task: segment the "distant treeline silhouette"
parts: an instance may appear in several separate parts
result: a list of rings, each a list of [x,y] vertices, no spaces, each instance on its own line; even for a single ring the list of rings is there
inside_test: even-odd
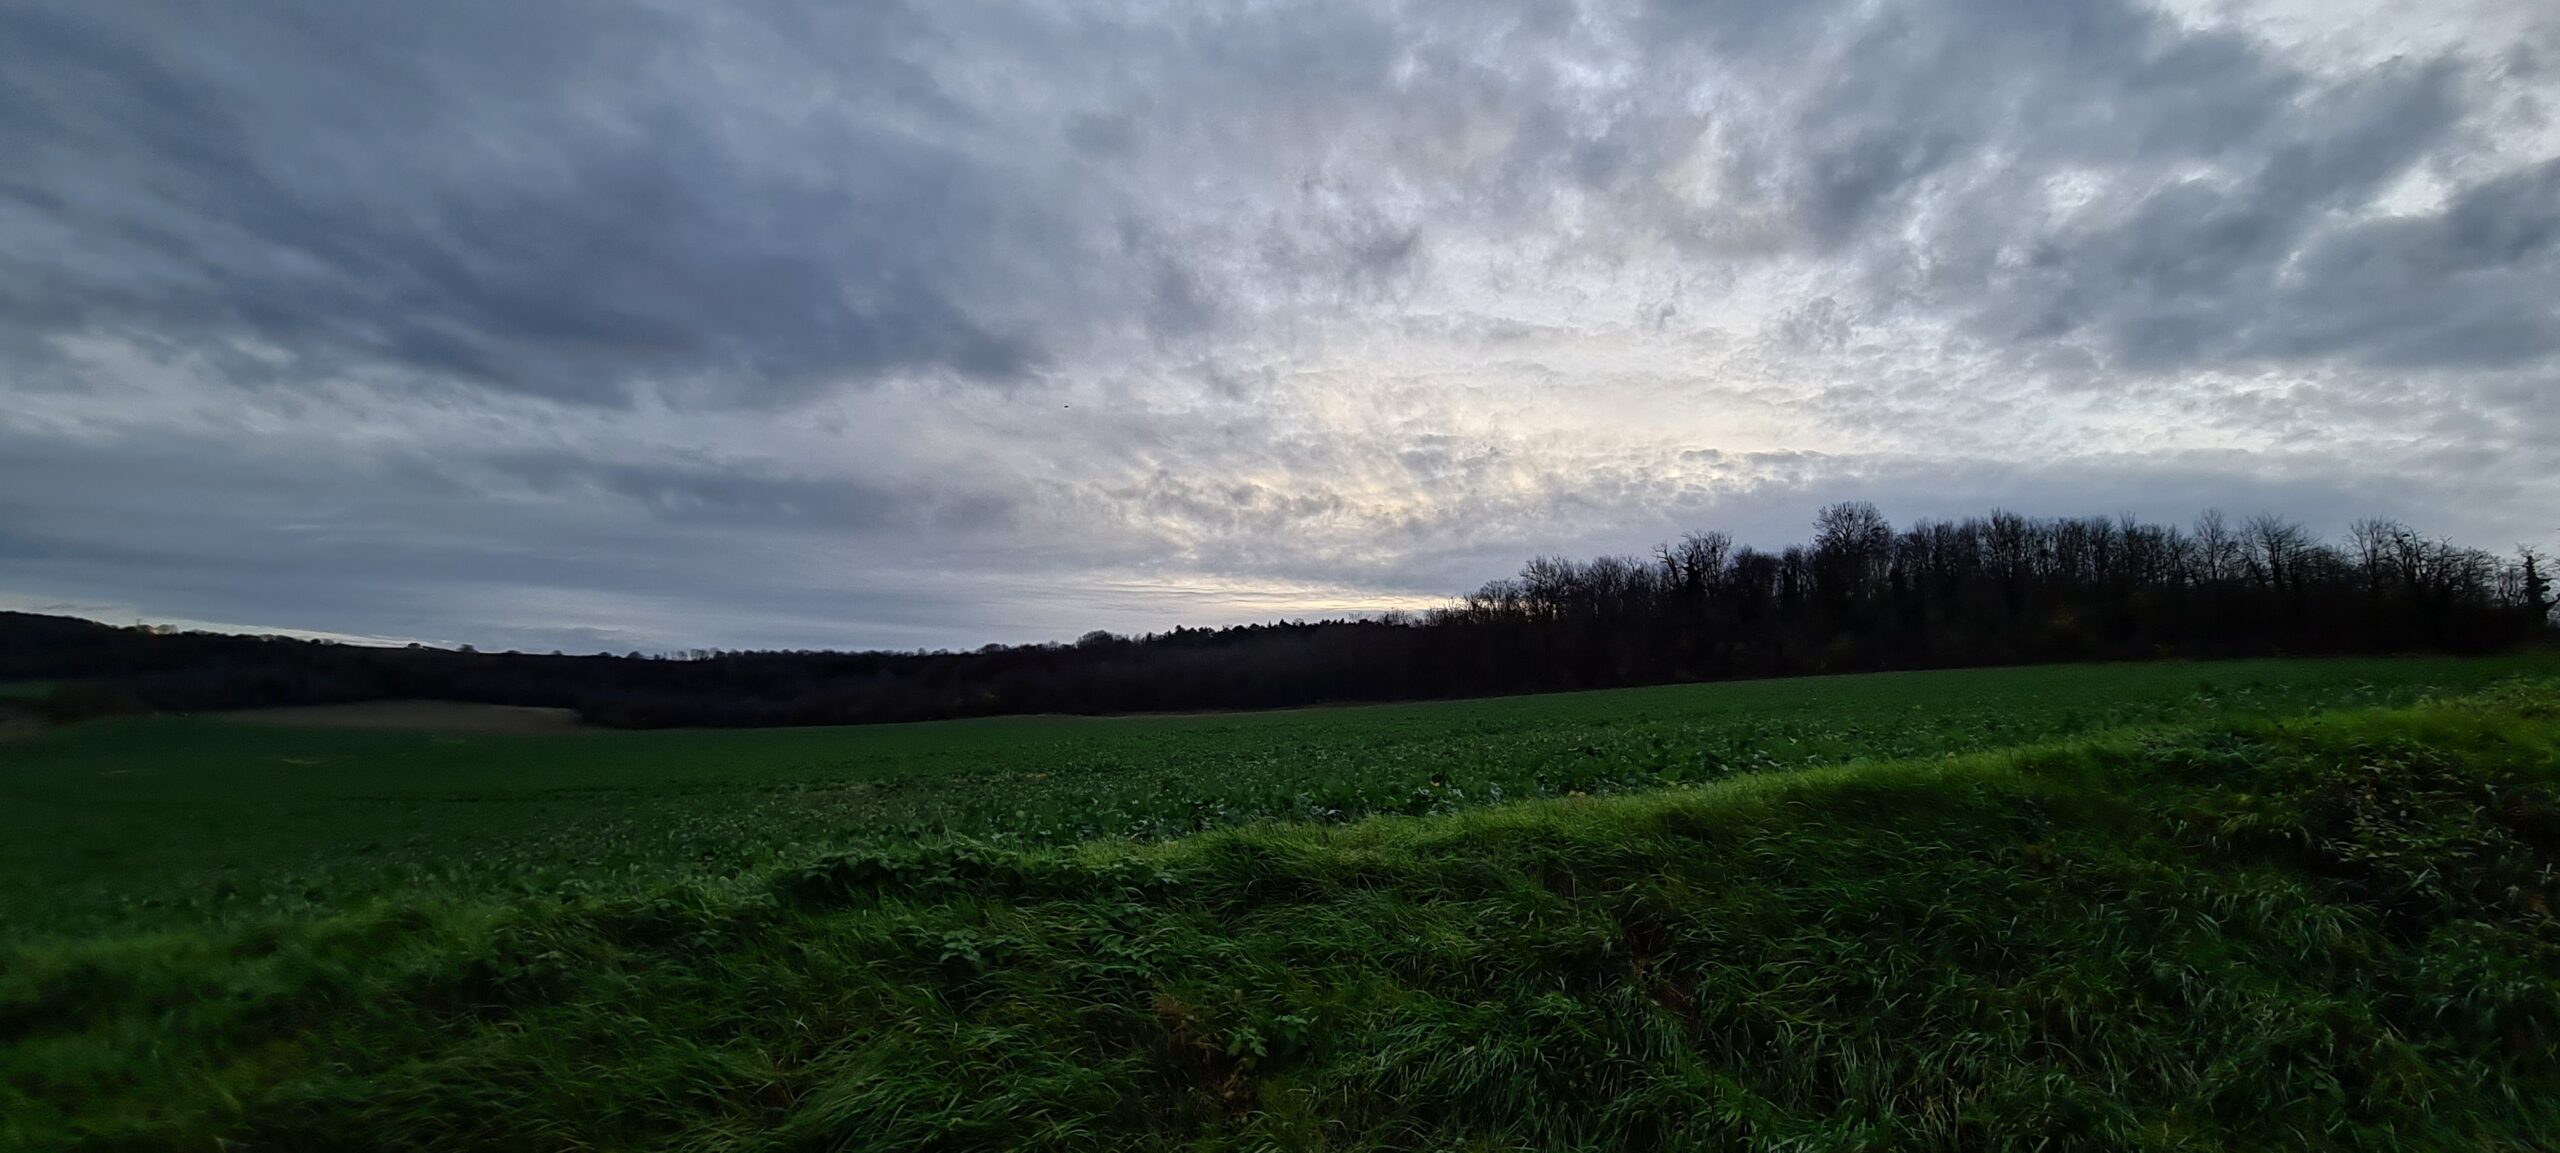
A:
[[[1500,694],[1781,675],[2093,660],[2405,652],[2479,653],[2550,638],[2554,603],[2547,561],[2527,548],[2508,557],[2431,538],[2391,521],[2359,521],[2343,543],[2324,542],[2291,520],[2206,514],[2186,529],[2108,517],[2045,519],[2005,513],[1894,529],[1870,504],[1849,501],[1820,510],[1811,542],[1772,552],[1735,544],[1724,532],[1695,532],[1646,556],[1544,557],[1438,610],[1368,619],[1278,623],[1122,637],[1096,631],[1071,644],[992,646],[969,652],[698,652],[681,657],[500,654],[116,628],[63,618],[8,614],[0,622],[0,679],[71,678],[46,707],[66,715],[124,709],[193,710],[407,698],[571,707],[593,723],[629,727],[838,724],[1005,714],[1214,710]]]

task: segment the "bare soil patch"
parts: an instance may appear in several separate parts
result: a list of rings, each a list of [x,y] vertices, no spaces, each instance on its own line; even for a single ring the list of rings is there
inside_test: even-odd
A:
[[[515,706],[424,700],[405,700],[239,710],[208,714],[228,720],[286,726],[434,732],[529,733],[569,731],[583,727],[573,710],[562,708]]]
[[[0,742],[32,736],[44,730],[45,725],[41,717],[32,710],[7,704],[0,704]]]

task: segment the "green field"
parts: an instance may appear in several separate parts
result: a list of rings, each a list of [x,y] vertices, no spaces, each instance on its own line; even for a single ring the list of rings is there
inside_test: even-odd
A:
[[[1256,715],[975,721],[856,729],[449,736],[271,728],[187,717],[100,721],[0,746],[0,850],[12,944],[0,957],[0,1148],[1563,1148],[1902,1149],[2539,1148],[2560,1131],[2560,657],[2091,666],[1829,678]]]
[[[0,746],[0,910],[15,933],[88,932],[343,908],[366,899],[643,891],[673,881],[737,876],[859,845],[950,832],[1010,842],[1059,843],[1109,837],[1160,838],[1261,820],[1337,822],[1377,813],[1426,814],[1534,797],[1625,792],[1706,780],[1725,773],[1973,752],[2108,729],[2400,702],[2525,672],[2560,672],[2560,658],[2545,655],[2476,661],[2425,659],[2073,666],[1795,679],[1389,706],[1186,717],[1026,718],[824,729],[440,735],[256,726],[185,717],[98,721]]]

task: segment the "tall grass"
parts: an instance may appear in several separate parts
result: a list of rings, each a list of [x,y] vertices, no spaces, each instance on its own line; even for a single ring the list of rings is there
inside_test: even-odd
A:
[[[314,921],[18,948],[0,975],[0,1138],[28,1148],[664,1148],[2284,1149],[2545,1148],[2560,1132],[2560,684],[2544,680],[2409,708],[2104,734],[2006,751],[1759,774],[1657,791],[1328,825],[1264,824],[1167,841],[1035,848],[941,839],[804,861],[744,886],[670,886],[652,894],[434,906],[383,904]]]

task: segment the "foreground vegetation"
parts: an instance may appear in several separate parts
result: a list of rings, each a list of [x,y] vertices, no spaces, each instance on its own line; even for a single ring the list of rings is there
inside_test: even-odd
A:
[[[1950,706],[1965,696],[1922,678],[1832,682],[1867,739],[1911,742],[1897,757],[1354,823],[1260,823],[1163,841],[924,836],[630,891],[564,889],[498,900],[431,888],[320,915],[20,943],[0,971],[0,1140],[31,1148],[908,1148],[2540,1148],[2560,1126],[2560,680],[2538,676],[2413,705],[2320,712],[2212,707],[2187,669],[2185,715],[2083,716],[2080,735],[1958,755],[1957,729],[1884,724],[1920,696]],[[1517,704],[1559,717],[1670,707],[1612,696]],[[2292,700],[2398,697],[2378,684],[2301,690],[2319,666],[2296,666]],[[1343,713],[1300,720],[1383,733],[1429,719]],[[1133,735],[1233,720],[1127,721]],[[635,768],[669,788],[691,779],[664,764]],[[2215,701],[2245,684],[2213,668]]]

